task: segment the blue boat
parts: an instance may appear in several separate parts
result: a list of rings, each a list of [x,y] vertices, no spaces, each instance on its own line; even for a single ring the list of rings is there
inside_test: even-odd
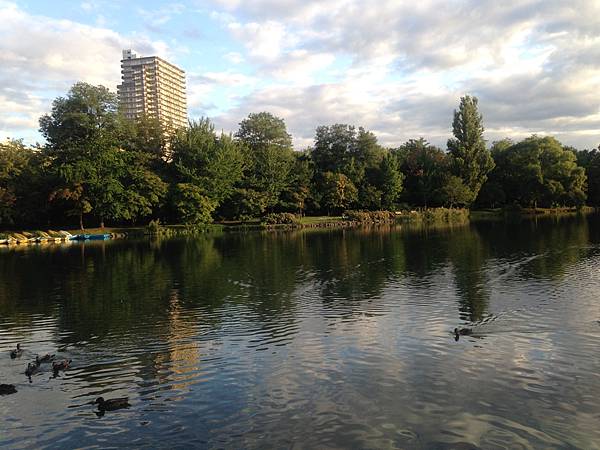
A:
[[[111,234],[91,234],[93,235],[88,235],[88,239],[91,240],[107,240],[111,238]]]
[[[80,241],[85,240],[106,240],[111,238],[111,234],[78,234],[80,235],[75,235],[70,239],[72,240],[76,240]]]

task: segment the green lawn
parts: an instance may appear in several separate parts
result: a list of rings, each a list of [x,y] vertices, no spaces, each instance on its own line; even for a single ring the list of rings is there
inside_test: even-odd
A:
[[[343,220],[341,216],[305,216],[300,219],[300,221],[303,225],[307,225],[323,223],[337,222]]]

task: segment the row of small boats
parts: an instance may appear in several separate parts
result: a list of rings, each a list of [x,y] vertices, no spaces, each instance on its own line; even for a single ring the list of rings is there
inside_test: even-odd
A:
[[[5,238],[0,238],[0,245],[25,245],[34,244],[53,243],[69,241],[104,240],[112,239],[112,235],[108,233],[100,234],[76,234],[74,235],[66,231],[48,232],[39,231],[34,233],[30,232],[14,233],[7,234]]]

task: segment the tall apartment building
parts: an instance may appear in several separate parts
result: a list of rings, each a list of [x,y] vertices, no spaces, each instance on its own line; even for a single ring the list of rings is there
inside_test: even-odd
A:
[[[120,107],[126,118],[135,118],[145,115],[151,117],[156,117],[165,125],[169,124],[176,128],[187,127],[187,110],[185,72],[174,65],[156,56],[144,57],[138,57],[131,49],[123,50],[123,58],[121,62],[122,83],[117,88]]]

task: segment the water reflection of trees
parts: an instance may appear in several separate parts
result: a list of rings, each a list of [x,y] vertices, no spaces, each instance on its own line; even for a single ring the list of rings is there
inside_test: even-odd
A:
[[[582,248],[591,240],[600,241],[596,228],[587,223],[597,218],[558,220],[549,219],[515,223],[485,222],[459,227],[434,228],[389,226],[351,230],[310,230],[287,232],[208,235],[196,238],[155,241],[126,241],[102,242],[49,248],[31,247],[25,250],[3,250],[0,254],[0,312],[10,326],[26,325],[36,315],[57,316],[63,344],[85,341],[94,336],[140,334],[150,339],[168,328],[173,295],[177,294],[177,317],[193,316],[196,328],[218,328],[227,314],[243,314],[239,321],[272,334],[288,332],[306,302],[320,301],[324,308],[339,308],[346,314],[363,314],[369,299],[375,305],[387,286],[398,280],[418,285],[451,269],[461,317],[475,322],[485,316],[491,292],[487,266],[490,259],[510,258],[515,255],[545,255],[518,269],[523,277],[558,279],[585,254]],[[298,294],[300,285],[314,286],[310,294]]]

